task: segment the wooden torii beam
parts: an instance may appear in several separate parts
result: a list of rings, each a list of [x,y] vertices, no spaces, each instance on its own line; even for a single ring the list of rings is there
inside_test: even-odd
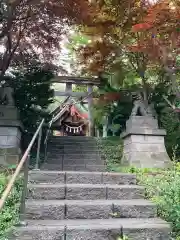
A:
[[[100,79],[96,78],[79,77],[67,76],[57,76],[52,79],[51,80],[52,83],[66,83],[75,84],[82,85],[87,84],[85,85],[89,84],[97,86],[100,85]]]
[[[80,92],[66,91],[68,92],[64,91],[54,91],[54,96],[68,96],[66,97],[70,96],[79,98],[82,97],[84,98],[88,96],[88,92]],[[92,97],[97,97],[100,96],[96,93],[92,93]]]
[[[55,91],[55,96],[68,96],[83,97],[87,97],[88,108],[89,122],[89,131],[90,137],[93,133],[92,134],[93,125],[93,120],[91,111],[92,105],[92,100],[93,96],[92,95],[93,89],[93,85],[95,86],[99,86],[100,84],[100,79],[98,78],[87,78],[83,77],[65,76],[57,76],[50,81],[53,83],[65,83],[66,85],[66,87],[65,92]],[[87,92],[81,93],[73,92],[72,89],[72,84],[83,85],[87,85]]]

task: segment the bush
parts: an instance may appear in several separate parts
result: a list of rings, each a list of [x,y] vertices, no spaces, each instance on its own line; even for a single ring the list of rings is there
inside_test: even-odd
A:
[[[167,132],[167,134],[165,138],[165,142],[167,151],[170,157],[180,161],[180,122],[177,113],[176,113],[171,110],[165,110],[167,111],[163,111],[160,116],[160,122],[163,128],[165,128]]]
[[[0,239],[3,240],[7,239],[8,234],[12,229],[14,225],[18,223],[19,219],[19,211],[22,188],[22,184],[23,184],[22,178],[19,178],[15,183],[15,184],[4,206],[0,215]],[[1,173],[0,176],[0,196],[1,196],[7,184],[10,177],[11,176],[4,173]]]
[[[139,183],[145,187],[146,191],[146,198],[150,199],[157,204],[158,212],[158,216],[167,221],[172,223],[173,238],[174,236],[177,240],[180,235],[180,164],[178,164],[171,170],[164,171],[157,169],[137,169],[133,167],[129,168],[129,172],[137,173],[137,178]],[[127,168],[125,171],[128,172]]]
[[[98,138],[97,141],[98,147],[100,151],[101,155],[105,160],[106,164],[106,170],[109,171],[118,171],[121,162],[122,154],[122,140],[119,138],[121,137],[109,137],[105,138]]]

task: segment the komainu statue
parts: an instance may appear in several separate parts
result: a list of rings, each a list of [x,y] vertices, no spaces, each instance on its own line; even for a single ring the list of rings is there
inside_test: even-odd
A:
[[[6,84],[5,86],[4,84],[4,86],[0,88],[0,104],[3,105],[15,106],[15,104],[13,96],[14,92],[13,88],[10,87],[10,86]]]
[[[154,104],[153,103],[149,104],[148,105],[148,101],[143,100],[142,96],[139,93],[136,97],[136,98],[133,103],[134,104],[131,114],[131,116],[147,116],[151,117],[156,118],[156,113],[154,108]]]

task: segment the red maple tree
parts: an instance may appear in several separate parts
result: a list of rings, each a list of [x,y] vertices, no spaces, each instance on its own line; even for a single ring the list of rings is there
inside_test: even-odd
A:
[[[0,44],[3,49],[0,55],[0,76],[3,77],[7,69],[15,62],[19,64],[23,64],[25,60],[29,61],[30,60],[25,58],[32,58],[32,56],[40,57],[43,59],[48,60],[52,58],[59,46],[62,34],[66,31],[68,25],[77,24],[81,24],[82,20],[85,23],[88,19],[90,15],[89,0],[60,0],[19,0],[1,0],[0,7]]]
[[[149,58],[153,61],[159,62],[162,66],[170,78],[172,82],[172,87],[174,92],[179,99],[180,97],[180,93],[176,79],[176,73],[180,68],[177,64],[177,57],[180,52],[180,24],[179,26],[180,18],[180,6],[179,1],[174,0],[174,1],[163,0],[158,2],[154,5],[149,5],[147,15],[143,19],[142,23],[137,24],[132,27],[132,31],[139,34],[140,37],[139,40],[135,46],[131,46],[131,51],[138,52],[142,52],[147,54]]]

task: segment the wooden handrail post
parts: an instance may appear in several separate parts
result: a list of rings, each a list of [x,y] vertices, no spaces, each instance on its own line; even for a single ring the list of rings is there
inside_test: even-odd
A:
[[[33,145],[44,123],[44,119],[43,119],[40,124],[34,135],[25,152],[17,167],[8,184],[1,197],[0,202],[0,210],[1,212],[6,200],[9,195],[14,184],[23,166],[27,160],[28,156],[29,155]]]
[[[27,224],[27,222],[25,220],[25,202],[27,197],[28,191],[28,186],[27,188],[28,182],[28,173],[29,167],[30,155],[28,155],[27,159],[24,164],[24,178],[23,187],[21,199],[20,210],[20,223],[18,223],[22,226],[26,226]]]
[[[39,132],[38,141],[37,151],[36,160],[35,170],[39,170],[39,166],[40,154],[41,143],[42,133],[42,127]]]
[[[46,132],[46,136],[44,142],[44,162],[46,162],[47,158],[47,147],[49,135],[51,131],[51,127],[53,123],[54,117],[54,113],[50,122],[49,121],[49,126]]]

